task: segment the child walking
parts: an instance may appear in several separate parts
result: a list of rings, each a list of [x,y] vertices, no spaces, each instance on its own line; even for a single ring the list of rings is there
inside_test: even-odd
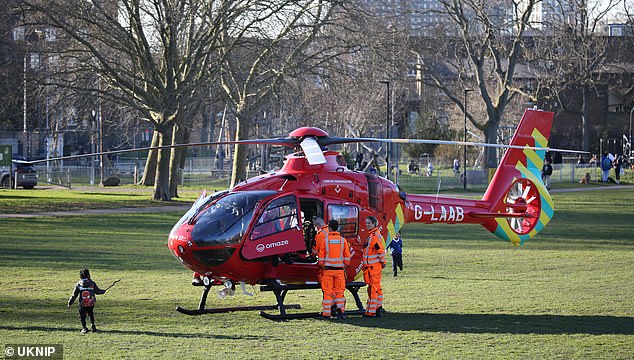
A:
[[[391,250],[393,270],[393,276],[396,277],[397,275],[397,269],[400,269],[402,271],[403,267],[402,258],[402,244],[401,233],[402,232],[398,231],[390,243],[387,248]]]
[[[93,332],[97,331],[95,323],[93,310],[96,302],[96,294],[103,295],[106,291],[99,288],[95,282],[91,280],[89,269],[84,268],[79,271],[80,280],[76,284],[72,294],[68,301],[68,307],[70,307],[78,296],[80,296],[80,300],[78,302],[78,306],[82,329],[80,332],[83,334],[89,331],[86,325],[86,315],[89,316]]]

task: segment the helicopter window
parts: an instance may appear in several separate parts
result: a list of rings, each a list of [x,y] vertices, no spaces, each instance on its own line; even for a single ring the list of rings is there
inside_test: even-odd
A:
[[[170,233],[171,234],[177,230],[185,221],[192,222],[205,206],[214,200],[227,193],[227,191],[223,190],[212,194],[207,196],[205,191],[199,197],[194,203],[188,212],[184,215],[181,218],[173,227]]]
[[[297,207],[295,196],[286,196],[281,198],[273,200],[264,211],[258,220],[251,234],[251,240],[259,239],[259,238],[284,231],[298,226]]]
[[[329,219],[333,219],[338,221],[339,225],[338,230],[343,237],[348,237],[348,238],[357,236],[358,230],[358,209],[356,206],[346,205],[328,205]]]
[[[339,154],[336,158],[337,162],[338,165],[343,166],[347,166],[345,159],[343,156],[344,155]]]
[[[202,246],[212,246],[232,244],[238,243],[242,238],[253,216],[254,210],[259,201],[273,194],[273,191],[250,191],[242,192],[230,193],[214,202],[206,209],[201,214],[196,220],[192,233],[192,238],[197,245]]]
[[[196,209],[194,213],[191,216],[188,221],[189,224],[193,224],[197,216],[211,203],[217,199],[228,193],[228,190],[222,190],[224,191],[219,191],[212,194],[201,200],[200,198],[196,201],[192,207],[192,209]]]
[[[314,199],[304,198],[300,198],[300,208],[302,215],[302,220],[305,221],[309,220],[309,221],[315,217],[319,217],[323,218],[323,204],[320,200]]]
[[[368,181],[368,193],[369,197],[368,199],[370,207],[380,210],[382,208],[381,199],[381,186],[379,182],[377,177],[371,174],[365,174]]]

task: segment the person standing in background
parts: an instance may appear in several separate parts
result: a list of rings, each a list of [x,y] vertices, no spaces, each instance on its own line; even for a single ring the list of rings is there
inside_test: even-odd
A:
[[[550,178],[553,172],[553,168],[549,161],[546,158],[543,163],[542,174],[541,173],[542,180],[547,189],[550,190]]]
[[[615,181],[618,185],[620,182],[621,168],[622,168],[624,161],[623,156],[621,155],[617,155],[614,161],[615,179]]]
[[[399,230],[394,237],[390,243],[387,247],[387,249],[390,249],[392,258],[393,276],[396,277],[397,275],[397,271],[399,268],[402,272],[403,267],[402,256],[402,245],[401,231]]]

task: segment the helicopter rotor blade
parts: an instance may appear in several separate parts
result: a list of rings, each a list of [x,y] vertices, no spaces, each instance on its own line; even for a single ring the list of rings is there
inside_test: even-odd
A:
[[[330,141],[324,141],[324,146],[337,143],[347,143],[343,141],[347,138],[336,137],[332,137],[331,136]],[[359,138],[360,137],[358,133],[349,123],[345,123],[345,125],[348,130],[355,138]],[[377,151],[370,147],[362,143],[361,142],[361,146],[372,155],[377,155]],[[342,142],[334,142],[334,140],[340,141]]]
[[[522,194],[522,198],[526,199],[531,189],[531,187],[530,186],[526,186],[524,189],[523,193]]]
[[[523,149],[585,154],[589,152],[545,147],[496,144],[492,144],[477,142],[454,141],[423,139],[389,139],[354,137],[350,138],[342,137],[330,137],[325,131],[315,128],[300,128],[290,133],[288,137],[268,139],[254,139],[231,141],[203,142],[195,143],[169,145],[109,151],[59,157],[29,161],[29,163],[39,163],[51,161],[82,158],[95,156],[110,155],[142,151],[205,146],[240,144],[265,144],[283,146],[294,148],[301,147],[309,160],[309,164],[324,164],[325,160],[322,150],[329,145],[352,143],[377,142],[382,143],[456,145],[509,149]],[[365,145],[362,146],[376,157],[378,152]]]
[[[298,145],[298,140],[294,138],[278,138],[274,139],[253,139],[234,141],[204,142],[195,143],[179,144],[139,148],[107,151],[85,154],[65,156],[38,160],[28,161],[28,163],[41,163],[50,161],[75,159],[89,157],[93,156],[110,155],[142,151],[160,150],[164,149],[209,146],[239,144],[268,144],[281,146],[294,147]]]
[[[400,144],[423,144],[446,145],[462,145],[480,147],[487,147],[503,149],[522,149],[539,150],[572,153],[588,154],[590,152],[583,151],[564,149],[545,147],[527,146],[498,144],[494,144],[478,142],[452,141],[444,140],[420,139],[393,139],[371,138],[352,138],[330,137],[320,139],[319,143],[323,146],[342,143],[367,142],[397,143]]]

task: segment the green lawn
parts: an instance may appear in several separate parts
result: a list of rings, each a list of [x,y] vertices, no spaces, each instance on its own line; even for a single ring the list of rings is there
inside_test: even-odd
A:
[[[0,219],[0,272],[0,338],[3,344],[64,344],[65,358],[170,358],[410,358],[630,359],[634,357],[634,212],[634,189],[612,190],[553,194],[557,213],[547,229],[520,249],[500,241],[480,227],[465,225],[407,225],[403,232],[405,270],[394,279],[386,269],[384,281],[385,305],[389,313],[380,319],[351,318],[342,322],[309,319],[274,323],[258,316],[256,311],[191,317],[175,312],[177,304],[196,308],[201,290],[189,285],[191,273],[176,262],[165,246],[168,231],[181,214],[173,213],[22,219]],[[68,309],[65,304],[77,279],[78,268],[88,266],[99,286],[105,287],[118,278],[124,279],[105,295],[99,296],[96,314],[101,333],[81,335],[75,307]],[[208,307],[275,303],[271,293],[258,293],[252,298],[238,292],[235,297],[222,300],[210,294]],[[319,310],[322,296],[318,290],[290,292],[287,303],[300,303],[306,312]]]
[[[183,190],[179,192],[180,197],[170,202],[161,202],[152,200],[152,188],[132,186],[106,189],[95,186],[91,188],[55,190],[51,189],[37,188],[33,190],[19,190],[0,189],[0,213],[12,214],[67,210],[104,209],[116,208],[130,206],[139,207],[192,204],[200,191],[196,190]]]

